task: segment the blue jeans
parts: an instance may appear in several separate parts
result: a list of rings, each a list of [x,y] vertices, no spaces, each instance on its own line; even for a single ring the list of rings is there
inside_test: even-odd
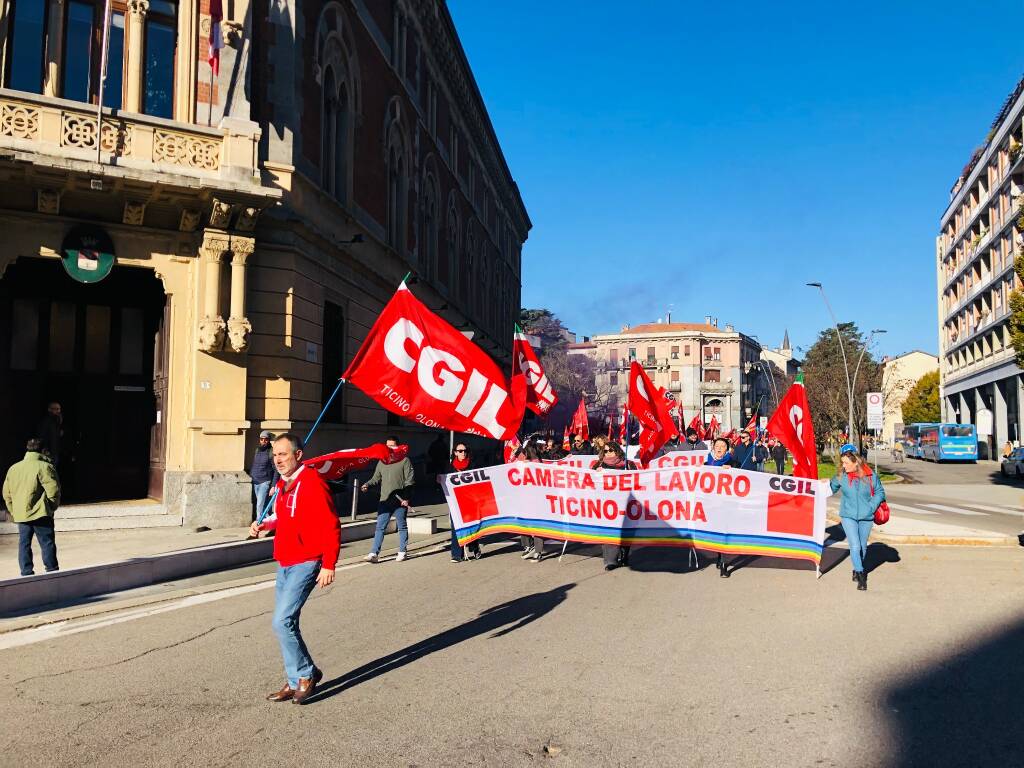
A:
[[[456,560],[463,560],[465,555],[464,548],[458,543],[454,523],[450,517],[451,525],[451,534],[450,549],[451,557]],[[466,549],[473,555],[479,554],[480,550],[480,543],[478,541],[467,545]]]
[[[258,519],[266,505],[271,485],[271,480],[259,483],[253,483],[253,487],[256,501],[256,519]]]
[[[375,555],[380,553],[386,528],[393,513],[395,517],[399,536],[399,552],[407,552],[408,532],[406,518],[407,508],[400,505],[394,508],[390,503],[381,502],[378,507],[378,513],[372,551]]]
[[[285,567],[278,565],[275,590],[275,606],[272,625],[280,644],[286,676],[289,684],[293,689],[297,687],[299,678],[310,679],[313,675],[314,664],[300,633],[299,622],[301,610],[314,587],[322,564],[318,559]]]
[[[34,575],[34,569],[32,547],[33,534],[38,540],[45,569],[48,572],[59,570],[55,544],[54,521],[53,517],[43,517],[28,522],[18,523],[19,541],[19,563],[21,575],[26,576]]]
[[[847,539],[851,555],[852,567],[854,572],[864,572],[864,558],[866,554],[869,535],[873,526],[873,520],[859,521],[841,516],[841,523]]]

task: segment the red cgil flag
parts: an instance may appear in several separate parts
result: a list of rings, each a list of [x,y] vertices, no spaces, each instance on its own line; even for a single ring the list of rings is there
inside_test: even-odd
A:
[[[582,395],[577,409],[573,416],[570,426],[570,430],[571,434],[582,437],[584,441],[589,440],[589,420],[585,403],[585,399]]]
[[[621,418],[619,432],[619,440],[620,444],[624,445],[627,437],[628,421],[628,401],[623,407],[622,417]]]
[[[705,428],[699,414],[696,414],[688,426],[696,431],[698,440],[703,441],[706,436]]]
[[[340,479],[350,471],[361,468],[375,460],[394,462],[406,457],[409,450],[409,445],[399,445],[392,452],[385,444],[377,443],[366,448],[348,449],[339,451],[307,460],[303,462],[304,466],[316,470],[326,481],[335,481]]]
[[[504,442],[503,453],[504,463],[509,464],[515,455],[521,448],[521,444],[517,434],[510,439]]]
[[[707,435],[708,439],[715,439],[721,426],[717,420],[717,416],[713,415],[707,426]]]
[[[505,440],[517,434],[524,416],[526,393],[526,378],[515,369],[510,383],[493,360],[449,323],[432,312],[412,295],[404,281],[380,314],[342,378],[357,387],[383,408],[425,426]]]
[[[630,368],[629,391],[627,399],[628,410],[637,418],[642,428],[638,458],[645,468],[661,447],[676,431],[670,412],[671,401],[664,396],[664,391],[656,387],[639,364],[634,360]]]
[[[750,420],[746,426],[743,431],[749,432],[752,436],[756,434],[757,428],[757,424],[758,414],[756,413],[752,415]]]
[[[803,383],[803,374],[798,374],[796,380],[790,387],[769,420],[767,428],[770,433],[786,446],[793,457],[793,474],[797,477],[818,479],[816,444],[810,408]]]
[[[545,415],[557,404],[558,398],[537,357],[525,334],[517,324],[515,328],[513,348],[514,368],[518,368],[525,378],[526,384],[526,408],[539,415]]]
[[[565,426],[563,433],[563,440],[562,449],[567,452],[571,450],[571,447],[569,435],[569,427]]]

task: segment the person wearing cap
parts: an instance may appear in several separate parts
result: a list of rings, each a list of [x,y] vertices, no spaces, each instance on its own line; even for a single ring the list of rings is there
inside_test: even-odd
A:
[[[256,449],[250,470],[250,474],[256,502],[254,520],[258,518],[265,506],[271,485],[277,482],[278,474],[274,466],[271,445],[274,435],[270,432],[265,430],[260,433],[258,445]]]
[[[867,575],[864,563],[869,535],[873,526],[875,511],[885,499],[885,492],[877,474],[873,473],[868,463],[863,459],[854,445],[847,443],[840,447],[840,469],[830,482],[832,493],[841,492],[840,519],[848,542],[853,572],[853,579],[861,591],[867,590]]]
[[[692,427],[686,428],[686,441],[682,449],[692,451],[707,451],[709,446],[702,440],[700,440],[696,429]]]

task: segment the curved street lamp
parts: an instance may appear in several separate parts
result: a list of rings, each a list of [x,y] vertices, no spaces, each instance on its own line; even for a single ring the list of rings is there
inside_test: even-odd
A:
[[[819,282],[809,282],[805,285],[818,289],[834,324],[844,364],[844,369],[846,376],[848,396],[848,415],[847,436],[852,435],[852,430],[854,422],[854,397],[851,377],[847,358],[841,334],[836,317],[828,300],[822,284]]]

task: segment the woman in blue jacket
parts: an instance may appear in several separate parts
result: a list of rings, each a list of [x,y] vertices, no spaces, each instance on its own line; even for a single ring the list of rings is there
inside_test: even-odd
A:
[[[853,580],[857,582],[859,591],[867,590],[867,575],[864,569],[864,558],[866,554],[868,538],[873,525],[875,512],[885,498],[884,489],[877,475],[872,472],[870,466],[858,453],[856,447],[851,444],[844,444],[840,450],[841,471],[830,481],[832,493],[841,492],[840,519],[849,545],[853,570]]]
[[[730,449],[729,441],[721,436],[713,440],[711,450],[705,460],[705,466],[710,466],[731,467],[733,457]],[[728,578],[730,575],[724,554],[719,553],[716,562],[716,566],[722,578]]]

